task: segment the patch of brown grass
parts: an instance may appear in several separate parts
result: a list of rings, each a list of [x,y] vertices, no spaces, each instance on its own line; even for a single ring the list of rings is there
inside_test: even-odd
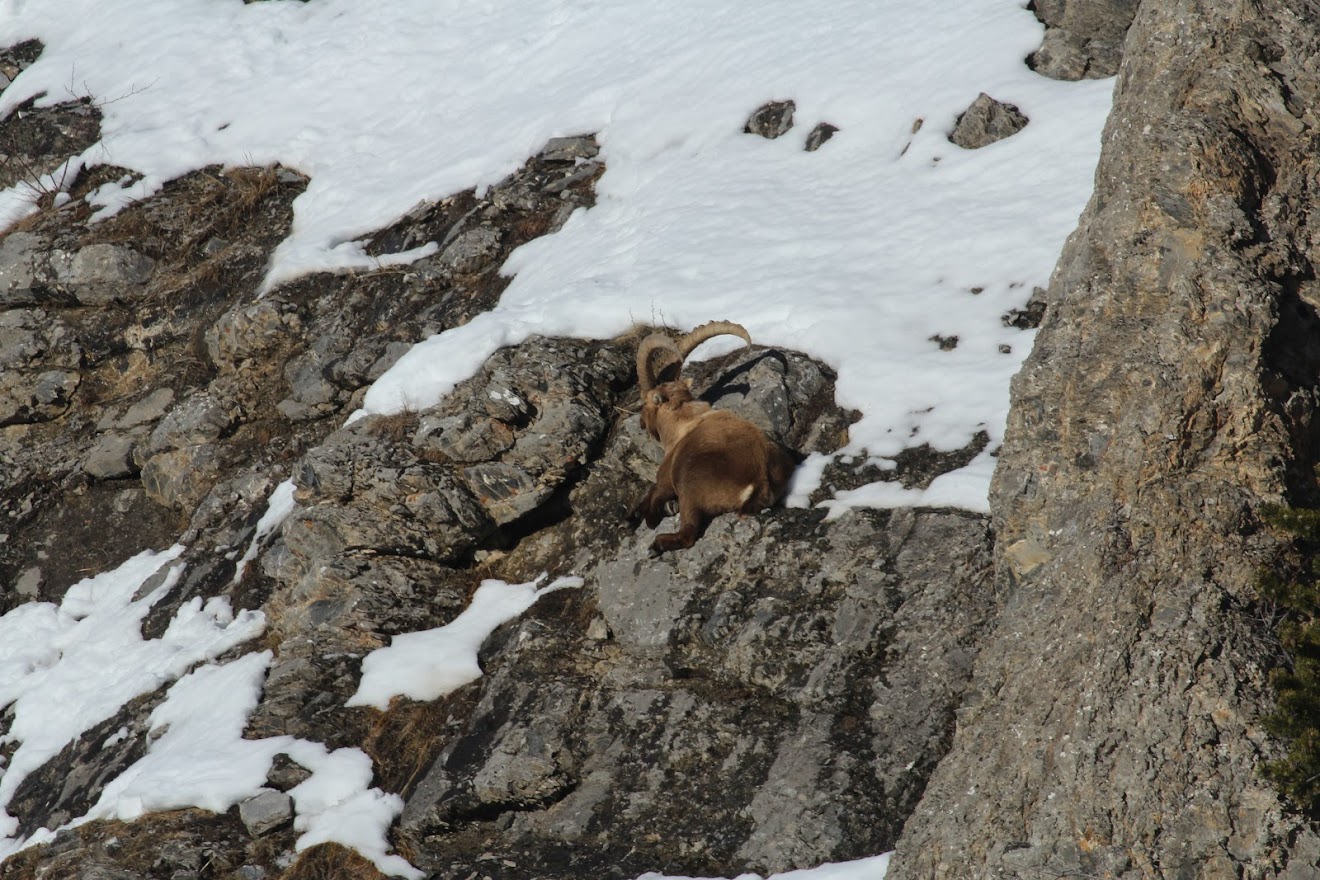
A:
[[[333,842],[312,847],[301,853],[295,863],[278,876],[278,880],[387,880],[386,875],[382,874],[372,863],[355,851]]]
[[[419,415],[418,410],[406,408],[396,413],[372,417],[368,425],[372,433],[395,444],[405,443],[418,427]]]
[[[445,737],[436,735],[445,728],[449,707],[447,698],[423,703],[397,698],[387,711],[374,713],[375,717],[361,746],[374,762],[378,784],[384,789],[406,797],[420,779],[429,769],[445,744]]]

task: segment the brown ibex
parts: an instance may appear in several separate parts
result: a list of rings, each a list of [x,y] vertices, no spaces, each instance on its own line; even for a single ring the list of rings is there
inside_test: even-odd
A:
[[[632,511],[631,522],[645,521],[649,528],[658,526],[671,502],[677,499],[679,531],[657,535],[651,547],[653,553],[691,547],[713,517],[725,512],[755,513],[779,501],[796,466],[792,455],[751,422],[693,397],[690,381],[679,377],[684,360],[701,343],[717,335],[736,335],[750,343],[750,334],[739,324],[717,320],[697,328],[676,340],[665,333],[652,333],[640,343],[637,353],[638,382],[642,400],[641,423],[644,430],[661,443],[665,453],[654,484]]]

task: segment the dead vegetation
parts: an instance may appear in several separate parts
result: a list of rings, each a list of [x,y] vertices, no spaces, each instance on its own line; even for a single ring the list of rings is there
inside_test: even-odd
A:
[[[444,743],[444,738],[435,734],[445,728],[454,708],[449,698],[420,702],[400,698],[393,701],[387,712],[376,711],[362,744],[363,750],[371,757],[376,770],[376,782],[385,790],[407,796],[430,768]],[[463,700],[460,695],[452,699]]]
[[[278,880],[386,880],[386,876],[376,869],[373,864],[355,851],[335,843],[327,843],[310,848],[299,855],[295,863],[278,876]]]

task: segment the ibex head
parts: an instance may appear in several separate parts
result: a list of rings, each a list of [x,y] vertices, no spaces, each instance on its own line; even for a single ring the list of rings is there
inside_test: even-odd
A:
[[[658,385],[679,380],[682,366],[688,355],[700,344],[718,335],[736,335],[751,345],[750,335],[742,325],[727,321],[711,321],[676,339],[663,332],[652,333],[641,341],[637,353],[637,375],[642,404],[658,405],[661,401],[650,399]]]

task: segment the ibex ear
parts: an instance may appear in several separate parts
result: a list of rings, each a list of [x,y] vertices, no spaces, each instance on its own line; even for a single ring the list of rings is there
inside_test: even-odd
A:
[[[654,405],[659,405],[663,403],[663,397],[661,393],[653,390],[648,401]]]
[[[684,378],[683,381],[684,384],[690,391],[693,385],[693,378]]]

